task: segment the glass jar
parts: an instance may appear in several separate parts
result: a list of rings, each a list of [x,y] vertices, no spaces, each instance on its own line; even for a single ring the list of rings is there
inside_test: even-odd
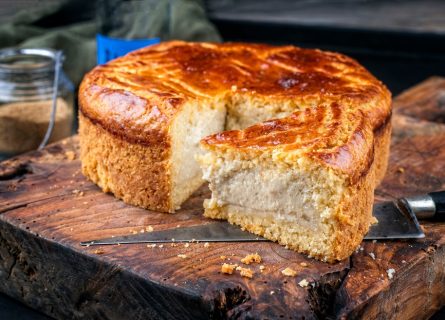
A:
[[[61,52],[49,49],[2,49],[0,53],[0,160],[10,157],[14,155],[42,147],[48,142],[59,140],[73,134],[74,114],[74,86],[62,71],[63,56]]]

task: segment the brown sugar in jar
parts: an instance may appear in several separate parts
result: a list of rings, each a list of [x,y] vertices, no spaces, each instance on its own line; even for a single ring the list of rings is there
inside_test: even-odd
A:
[[[52,100],[29,102],[18,102],[5,104],[0,106],[0,149],[3,153],[12,154],[20,153],[35,149],[40,143],[48,127],[51,112]],[[55,125],[51,135],[50,142],[62,139],[71,135],[73,118],[72,106],[71,108],[63,98],[57,98],[57,108],[55,120]]]
[[[72,134],[74,117],[73,102],[74,89],[72,84],[61,70],[60,58],[61,54],[49,49],[5,49],[0,51],[0,160],[24,152],[37,149],[43,140],[50,124],[53,101],[53,97],[57,96],[54,126],[51,132],[49,142],[59,140]],[[57,95],[54,89],[56,69],[58,69]]]

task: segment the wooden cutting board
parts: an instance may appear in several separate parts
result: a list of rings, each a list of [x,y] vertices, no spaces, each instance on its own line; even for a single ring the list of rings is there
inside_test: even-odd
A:
[[[128,245],[81,248],[79,241],[138,232],[150,226],[157,230],[206,223],[202,215],[202,200],[210,195],[206,187],[196,192],[177,214],[163,214],[132,207],[101,191],[81,175],[78,157],[78,139],[74,137],[49,147],[41,152],[34,152],[0,164],[0,291],[55,318],[139,319],[260,318],[277,319],[350,318],[409,319],[428,318],[445,303],[445,223],[422,223],[427,238],[421,240],[364,242],[350,258],[333,265],[313,260],[273,243],[211,244],[207,247],[201,243],[150,248],[145,245]],[[386,178],[376,193],[376,201],[445,189],[445,124],[430,121],[445,121],[445,78],[432,78],[398,96],[394,103],[394,130],[390,162]],[[258,252],[262,257],[264,270],[260,271],[260,264],[249,265],[255,273],[252,279],[243,278],[237,273],[229,275],[219,273],[222,263],[238,263],[246,254]],[[299,273],[294,277],[286,277],[280,272],[288,266]],[[304,278],[311,284],[305,287],[298,285]],[[391,280],[386,273],[389,269],[396,270]]]

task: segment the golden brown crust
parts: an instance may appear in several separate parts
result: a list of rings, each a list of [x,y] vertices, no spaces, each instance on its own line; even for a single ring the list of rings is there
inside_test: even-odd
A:
[[[82,165],[82,171],[84,175],[101,187],[104,192],[112,192],[117,197],[128,203],[153,210],[174,212],[170,199],[169,164],[169,148],[158,147],[154,148],[149,148],[128,142],[111,134],[99,126],[94,124],[87,118],[79,113],[79,129]]]
[[[151,145],[157,143],[159,131],[167,127],[186,101],[208,97],[223,96],[231,93],[234,88],[242,95],[267,101],[272,98],[276,101],[292,99],[297,102],[327,103],[338,102],[342,106],[352,107],[363,111],[372,128],[377,128],[386,120],[390,111],[390,92],[364,68],[354,60],[340,54],[311,49],[305,49],[292,46],[273,46],[254,44],[228,43],[218,44],[171,41],[142,49],[94,69],[84,78],[79,93],[79,103],[81,112],[94,123],[98,123],[105,129],[130,141]]]

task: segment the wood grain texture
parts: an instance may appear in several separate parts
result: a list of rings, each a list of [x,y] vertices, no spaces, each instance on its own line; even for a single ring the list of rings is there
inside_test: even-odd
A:
[[[208,223],[202,216],[202,201],[210,193],[205,186],[194,194],[177,214],[171,215],[153,212],[126,205],[108,194],[103,194],[97,187],[82,176],[78,159],[71,160],[69,151],[78,152],[78,141],[75,137],[49,147],[42,151],[28,154],[0,164],[0,291],[56,318],[109,319],[132,319],[283,318],[287,319],[342,318],[418,319],[429,317],[445,303],[445,223],[422,223],[427,237],[421,240],[365,242],[350,259],[332,265],[313,260],[273,243],[211,244],[207,248],[201,243],[150,248],[143,244],[84,248],[79,246],[80,241],[139,232],[150,225],[156,230]],[[400,196],[445,189],[445,125],[431,122],[430,111],[442,115],[438,99],[445,94],[445,79],[433,78],[395,99],[394,121],[395,131],[387,177],[376,193],[376,201],[396,198]],[[257,252],[262,256],[265,269],[260,273],[259,264],[248,265],[256,272],[252,279],[241,278],[238,273],[227,275],[219,273],[222,262],[239,263],[245,255]],[[298,272],[297,277],[284,277],[280,271],[289,266]],[[311,283],[306,288],[297,285],[303,278]],[[386,272],[391,268],[395,269],[394,277],[390,280]],[[186,254],[185,260],[177,254]]]

